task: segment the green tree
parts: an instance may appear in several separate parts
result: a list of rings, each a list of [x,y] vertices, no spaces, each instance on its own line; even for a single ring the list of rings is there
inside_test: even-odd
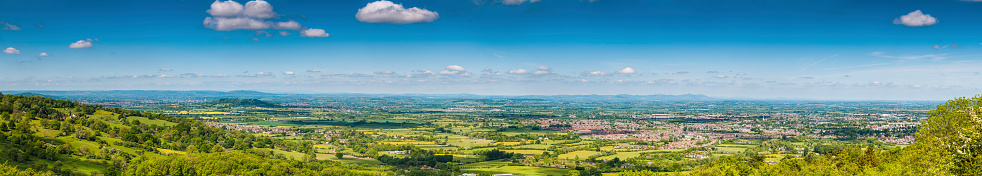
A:
[[[917,142],[912,146],[906,158],[901,160],[908,164],[915,174],[936,175],[949,175],[945,173],[960,175],[970,175],[982,173],[982,96],[977,96],[973,98],[958,98],[945,102],[930,112],[930,117],[923,122],[916,134]]]

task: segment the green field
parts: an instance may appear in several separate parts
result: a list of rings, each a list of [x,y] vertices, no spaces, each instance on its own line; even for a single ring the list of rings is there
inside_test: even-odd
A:
[[[559,158],[562,159],[577,159],[575,158],[585,159],[591,156],[595,155],[600,154],[599,152],[591,151],[574,151],[576,152],[572,152],[564,154],[559,155]]]
[[[524,154],[527,155],[537,155],[541,154],[546,151],[544,150],[503,150],[509,152]]]

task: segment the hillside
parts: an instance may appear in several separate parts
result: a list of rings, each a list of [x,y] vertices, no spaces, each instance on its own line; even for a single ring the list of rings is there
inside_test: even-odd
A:
[[[200,122],[159,114],[103,107],[41,97],[29,97],[14,95],[0,95],[0,157],[0,163],[7,163],[0,168],[4,173],[33,175],[44,174],[71,175],[283,175],[372,175],[388,172],[377,168],[363,168],[327,161],[316,161],[311,142],[300,143],[280,140],[206,126]],[[274,155],[272,151],[295,151],[305,154],[302,160],[291,160],[281,154]],[[259,102],[235,100],[228,103],[240,103],[253,104]]]
[[[246,99],[228,98],[224,98],[219,100],[204,103],[189,105],[190,106],[199,106],[199,108],[208,108],[223,109],[234,108],[252,107],[273,108],[282,106],[273,102],[265,101],[254,99]]]

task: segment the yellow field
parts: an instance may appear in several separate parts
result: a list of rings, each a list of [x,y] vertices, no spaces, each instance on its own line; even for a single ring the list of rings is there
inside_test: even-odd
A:
[[[577,157],[581,159],[585,159],[591,156],[599,154],[599,152],[591,151],[574,151],[576,152],[572,152],[564,154],[559,155],[558,158],[565,159],[573,159],[577,158]]]
[[[182,154],[182,155],[187,153],[182,151],[168,150],[170,149],[155,148],[162,153],[169,153]]]
[[[210,112],[192,111],[167,111],[163,113],[166,114],[179,114],[198,115],[222,115],[231,114],[233,113],[221,112]]]
[[[322,145],[318,144],[319,145],[313,145],[313,148],[318,148],[329,149],[330,147],[326,145]]]
[[[409,144],[413,145],[430,144],[434,144],[434,142],[422,141],[401,141],[399,142],[379,142],[382,144],[402,145],[409,145]]]

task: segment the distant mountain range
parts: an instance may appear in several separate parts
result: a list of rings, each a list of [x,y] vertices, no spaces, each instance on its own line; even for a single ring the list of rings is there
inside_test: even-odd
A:
[[[265,100],[287,98],[285,99],[319,97],[325,98],[336,97],[415,97],[438,98],[501,98],[534,99],[568,101],[716,101],[721,99],[699,94],[667,95],[658,94],[654,95],[533,95],[510,96],[498,95],[452,94],[366,94],[344,93],[318,94],[283,94],[241,90],[237,91],[210,91],[206,90],[194,91],[145,90],[109,90],[107,91],[3,91],[2,94],[16,94],[30,96],[42,96],[50,98],[72,100],[90,100],[94,101],[117,100],[201,100],[212,101],[230,98],[239,99],[261,99]]]

